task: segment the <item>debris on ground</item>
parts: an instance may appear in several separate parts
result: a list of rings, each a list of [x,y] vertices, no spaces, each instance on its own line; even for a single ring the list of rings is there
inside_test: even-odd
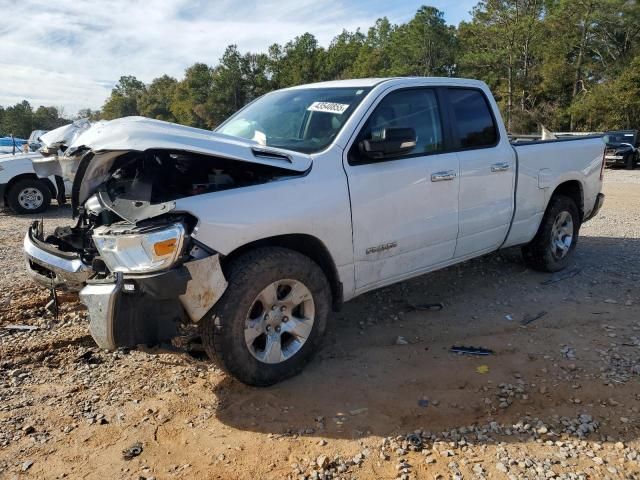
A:
[[[349,411],[350,416],[354,416],[362,414],[367,412],[368,410],[367,406],[362,408],[354,409]]]
[[[480,347],[453,346],[448,350],[453,353],[465,354],[470,355],[477,355],[482,356],[493,355],[494,351],[486,348]]]
[[[14,331],[32,331],[39,330],[39,326],[27,325],[9,324],[5,326],[4,327],[5,330]]]
[[[422,439],[420,435],[415,433],[411,433],[413,434],[408,434],[406,437],[407,441],[414,447],[419,449],[422,445]]]
[[[575,350],[571,347],[567,345],[565,345],[561,348],[561,352],[566,359],[569,360],[575,360],[576,358]]]
[[[87,350],[76,358],[77,361],[89,364],[93,364],[94,365],[102,363],[102,361],[99,357],[95,356],[94,352],[91,350]]]
[[[479,374],[486,374],[490,372],[489,366],[485,365],[481,365],[476,368],[476,372]]]
[[[138,456],[142,453],[143,449],[143,447],[142,443],[138,442],[137,442],[128,448],[122,451],[122,455],[124,460],[130,460]]]
[[[540,312],[532,316],[528,315],[529,314],[525,315],[525,316],[521,322],[522,325],[527,325],[545,316],[548,312],[544,311],[540,311]]]
[[[577,275],[581,272],[582,268],[575,268],[573,269],[565,270],[555,273],[547,280],[541,282],[541,285],[548,285],[556,283],[573,277]]]
[[[407,308],[410,311],[440,311],[444,309],[444,304],[441,302],[437,302],[435,303],[413,304],[408,304]]]
[[[425,408],[429,406],[429,400],[425,398],[423,398],[418,400],[418,406]]]
[[[395,342],[396,345],[408,345],[409,343],[406,338],[402,336],[398,336]]]
[[[513,316],[510,314],[506,314],[504,318],[508,321],[513,321]]]
[[[59,302],[57,292],[54,286],[51,289],[51,300],[46,304],[45,309],[53,316],[54,320],[58,320],[59,316]]]

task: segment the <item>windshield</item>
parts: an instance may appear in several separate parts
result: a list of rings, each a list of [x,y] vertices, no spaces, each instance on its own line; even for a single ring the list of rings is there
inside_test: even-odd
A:
[[[357,106],[370,90],[369,88],[310,88],[278,91],[265,95],[238,112],[221,125],[216,131],[228,135],[254,140],[263,145],[292,150],[305,153],[313,153],[324,149],[331,143]]]

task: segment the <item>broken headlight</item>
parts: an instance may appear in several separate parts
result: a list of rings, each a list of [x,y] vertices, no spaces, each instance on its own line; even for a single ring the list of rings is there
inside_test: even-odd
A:
[[[176,261],[180,255],[182,248],[185,232],[185,227],[178,223],[170,226],[155,230],[150,230],[139,232],[120,232],[109,227],[100,227],[94,230],[93,239],[101,258],[111,272],[134,273],[146,273],[158,271],[171,267]]]

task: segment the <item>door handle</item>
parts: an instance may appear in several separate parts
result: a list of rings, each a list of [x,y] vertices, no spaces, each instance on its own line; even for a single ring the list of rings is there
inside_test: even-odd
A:
[[[491,172],[500,172],[509,170],[510,166],[510,164],[505,162],[499,162],[491,165]]]
[[[446,181],[450,181],[455,179],[456,177],[456,172],[452,170],[447,170],[449,171],[444,171],[436,172],[431,174],[431,181],[433,182]]]

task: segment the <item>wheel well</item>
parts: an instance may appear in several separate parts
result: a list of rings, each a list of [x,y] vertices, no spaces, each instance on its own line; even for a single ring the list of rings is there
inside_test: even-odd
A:
[[[582,186],[579,181],[575,180],[570,180],[558,185],[554,191],[552,196],[559,195],[563,195],[568,197],[572,199],[576,204],[578,208],[580,215],[580,220],[582,221],[584,217],[584,206]]]
[[[25,173],[16,176],[11,179],[7,184],[5,191],[5,203],[7,199],[7,196],[14,184],[21,180],[28,179],[33,179],[43,181],[47,186],[51,194],[52,199],[57,197],[57,191],[53,183],[47,178],[39,178],[36,174],[30,173]]]
[[[246,252],[259,247],[272,246],[276,246],[290,249],[298,252],[310,258],[320,266],[328,280],[331,288],[333,309],[337,311],[341,308],[343,301],[343,293],[342,284],[339,279],[337,269],[331,255],[325,245],[318,238],[305,234],[290,234],[286,235],[276,236],[255,241],[238,248],[222,259],[221,264],[224,271],[231,261]]]

